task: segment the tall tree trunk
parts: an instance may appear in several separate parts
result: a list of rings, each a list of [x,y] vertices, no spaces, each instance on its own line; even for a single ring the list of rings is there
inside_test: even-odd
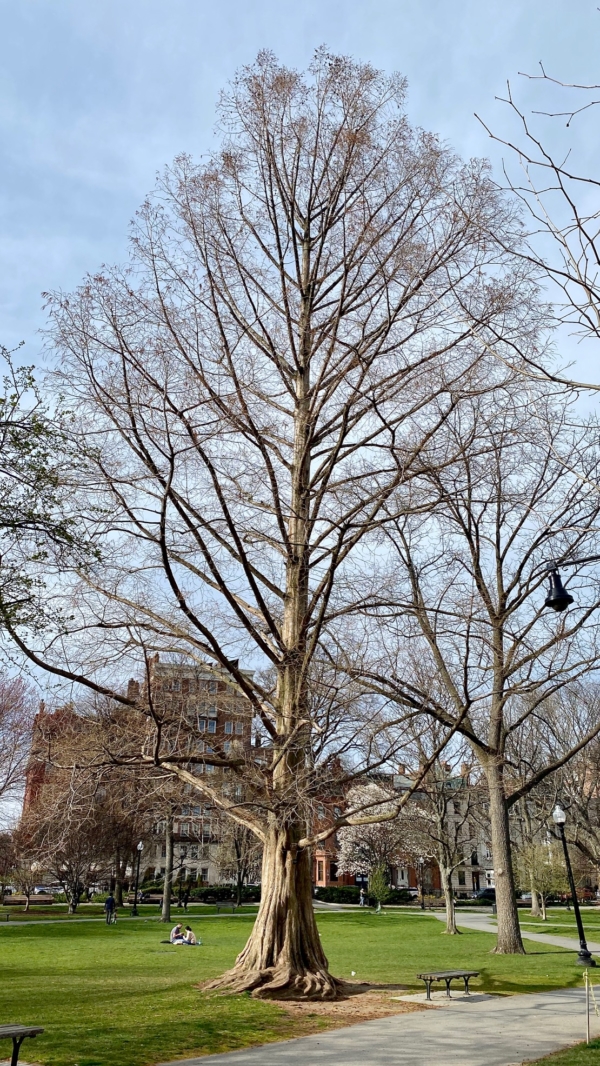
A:
[[[533,871],[530,876],[531,898],[531,916],[538,917],[540,916],[539,896],[535,884]]]
[[[447,934],[458,935],[460,932],[456,926],[454,898],[452,888],[452,869],[446,866],[440,865],[440,873],[445,902],[446,914],[446,927],[443,932]]]
[[[262,873],[262,895],[258,913],[251,936],[232,969],[210,984],[209,988],[228,988],[234,991],[253,991],[254,996],[266,998],[335,998],[343,984],[328,974],[328,963],[322,948],[313,910],[310,850],[298,850],[294,841],[304,834],[304,827],[296,826],[289,830],[273,824],[264,846]]]
[[[28,893],[26,896],[26,904],[24,910],[25,913],[29,911],[30,907],[30,896]]]
[[[490,799],[490,816],[496,897],[498,934],[495,952],[501,954],[524,954],[517,909],[509,827],[509,819],[502,773],[495,760],[491,759],[484,764]]]
[[[295,379],[294,450],[291,475],[284,605],[281,632],[283,654],[278,668],[276,737],[275,750],[284,749],[275,761],[272,780],[274,803],[265,837],[262,870],[262,895],[258,914],[251,936],[233,968],[209,987],[228,987],[235,991],[252,990],[254,996],[266,998],[335,998],[343,984],[331,976],[320,941],[313,908],[310,848],[298,849],[298,842],[305,837],[307,817],[298,811],[297,797],[302,795],[302,780],[310,764],[311,742],[309,723],[311,719],[307,671],[307,649],[310,552],[309,548],[311,453],[310,376],[310,293],[309,276],[311,240],[308,231],[303,240],[302,289],[298,336],[298,368]]]
[[[165,840],[166,854],[162,904],[161,921],[167,923],[171,922],[171,903],[173,868],[173,818],[170,811],[166,819]]]
[[[541,900],[542,914],[542,920],[545,921],[547,920],[546,898],[544,893],[541,893],[540,896]]]

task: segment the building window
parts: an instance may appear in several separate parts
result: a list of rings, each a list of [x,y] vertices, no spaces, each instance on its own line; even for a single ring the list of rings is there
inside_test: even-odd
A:
[[[228,720],[225,724],[224,730],[226,734],[232,734],[233,732],[233,722]]]
[[[223,749],[225,753],[229,753],[231,749],[231,742],[229,741],[225,741],[223,745]]]
[[[473,851],[471,857],[471,864],[477,867],[478,863],[478,856],[477,851]]]
[[[334,882],[338,880],[337,864],[333,860],[330,864],[330,880]]]
[[[217,682],[213,680],[208,682],[207,688],[209,693],[213,693],[213,694],[217,692]]]
[[[190,849],[190,858],[193,859],[197,859],[198,857],[198,847],[193,845]]]
[[[203,867],[202,869],[201,867],[201,880],[207,882],[209,878],[209,871],[207,867]]]
[[[463,870],[459,870],[458,873],[458,882],[459,886],[465,886],[466,884],[466,880],[465,871]]]
[[[197,880],[197,869],[195,868],[191,868],[189,872],[189,876],[190,880],[195,881]]]
[[[236,722],[235,729],[236,734],[241,735],[243,734],[244,730],[244,726],[243,722]]]
[[[189,823],[185,822],[181,823],[180,830],[180,835],[185,836],[189,835]]]
[[[162,858],[166,858],[166,845],[162,845],[161,850],[161,856]]]
[[[206,730],[207,724],[205,719],[198,719],[198,728],[200,732],[205,732]]]
[[[320,882],[324,880],[324,862],[320,860],[317,863],[317,881]]]
[[[207,709],[207,713],[209,718],[216,718],[217,716],[217,709],[216,705],[209,705]]]
[[[181,684],[179,680],[173,680],[171,685],[172,691],[179,692],[181,687]]]
[[[216,733],[216,721],[214,720],[209,720],[208,725],[208,732],[212,734]]]

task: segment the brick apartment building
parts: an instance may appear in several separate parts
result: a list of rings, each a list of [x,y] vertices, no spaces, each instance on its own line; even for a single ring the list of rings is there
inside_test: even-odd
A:
[[[234,688],[225,675],[190,664],[179,664],[160,660],[157,654],[150,663],[150,683],[152,699],[170,707],[173,718],[185,722],[189,750],[196,756],[218,752],[227,753],[249,749],[252,742],[252,712],[249,704]],[[220,822],[217,810],[188,784],[182,790],[189,799],[173,812],[173,840],[174,880],[189,880],[207,884],[216,884],[221,880],[216,860],[219,843]],[[153,855],[144,856],[144,869],[157,877],[164,876],[166,853],[165,832],[167,823],[163,821],[155,825]],[[211,776],[210,785],[232,788],[232,795],[241,798],[242,787],[227,770],[200,762],[192,765],[194,774]],[[143,691],[138,681],[130,680],[127,694],[134,697]],[[228,775],[232,777],[230,786]]]

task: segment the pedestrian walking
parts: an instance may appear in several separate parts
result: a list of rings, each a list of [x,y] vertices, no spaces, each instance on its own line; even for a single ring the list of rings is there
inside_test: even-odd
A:
[[[190,898],[190,892],[189,888],[186,888],[183,898],[183,902],[184,912],[187,912],[188,903]]]
[[[359,903],[360,907],[364,907],[365,905],[365,892],[363,887],[361,887],[359,895]]]
[[[116,907],[114,897],[110,892],[104,904],[104,908],[106,919],[106,924],[113,924],[116,918]]]

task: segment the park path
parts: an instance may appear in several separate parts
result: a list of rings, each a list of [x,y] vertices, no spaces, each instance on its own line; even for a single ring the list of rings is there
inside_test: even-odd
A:
[[[161,1064],[161,1066],[342,1066],[463,1066],[517,1066],[525,1060],[537,1059],[585,1038],[585,994],[582,988],[542,994],[526,994],[504,997],[473,996],[469,999],[459,995],[446,1007],[392,1016],[329,1032],[225,1054],[200,1057]],[[600,1020],[592,1017],[592,1033],[600,1036]]]
[[[578,952],[580,947],[578,938],[549,933],[535,933],[522,925],[521,930],[522,938],[542,943],[558,946]],[[456,913],[456,922],[460,926],[481,932],[497,934],[497,927],[488,914],[471,913],[467,914]],[[592,953],[600,955],[600,943],[587,940],[588,948]],[[445,914],[434,913],[434,917],[441,921],[445,922]]]

